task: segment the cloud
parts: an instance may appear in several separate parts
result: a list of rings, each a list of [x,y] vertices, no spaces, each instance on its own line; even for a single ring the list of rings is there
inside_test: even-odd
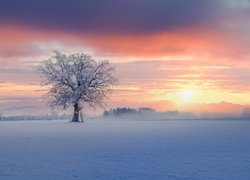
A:
[[[0,2],[0,55],[5,58],[19,56],[30,56],[44,54],[48,49],[37,48],[35,42],[57,42],[64,45],[71,44],[81,44],[82,48],[87,48],[93,50],[98,56],[110,56],[125,57],[130,59],[134,58],[177,59],[218,59],[223,62],[228,61],[248,60],[250,43],[249,36],[250,27],[248,22],[250,9],[248,0],[215,0],[211,1],[203,0],[108,0],[74,0],[70,1],[64,0],[58,1],[38,0],[10,1],[4,0]],[[50,48],[51,51],[55,49]]]
[[[43,51],[35,46],[36,45],[28,44],[27,45],[23,44],[22,46],[15,46],[13,43],[12,47],[2,47],[0,50],[0,58],[13,58],[26,57],[26,58],[31,56],[33,57],[44,54],[48,53],[44,51]]]
[[[225,101],[241,103],[245,103],[249,100],[248,96],[250,89],[249,76],[249,68],[243,67],[228,67],[224,65],[211,66],[210,62],[201,62],[197,61],[194,65],[194,61],[176,61],[174,60],[170,61],[139,61],[120,63],[114,63],[116,70],[116,74],[121,84],[115,89],[112,99],[117,101],[121,99],[127,100],[131,100],[140,102],[146,99],[158,101],[167,100],[171,100],[174,102],[182,101],[175,94],[184,90],[193,90],[198,92],[196,100],[201,103],[210,102],[216,102]]]
[[[216,21],[217,13],[221,5],[219,0],[208,1],[206,0],[128,0],[74,0],[56,0],[52,1],[46,0],[39,0],[35,1],[31,0],[16,1],[2,0],[0,4],[0,21],[5,22],[9,22],[47,29],[56,29],[64,31],[69,31],[78,32],[80,31],[100,33],[104,32],[113,33],[117,31],[120,33],[149,33],[175,29],[183,27],[189,27],[203,25]]]

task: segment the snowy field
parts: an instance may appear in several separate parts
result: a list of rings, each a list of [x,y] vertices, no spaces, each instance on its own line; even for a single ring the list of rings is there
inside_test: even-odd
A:
[[[65,121],[30,121],[8,122],[0,122],[0,180],[31,180],[42,179],[59,180],[66,179],[93,180],[97,179],[110,180],[129,179],[127,180],[182,179],[230,179],[239,180],[250,179],[250,121],[210,121],[206,120],[200,121],[137,121],[118,121],[90,120],[85,124],[80,124],[69,123]]]

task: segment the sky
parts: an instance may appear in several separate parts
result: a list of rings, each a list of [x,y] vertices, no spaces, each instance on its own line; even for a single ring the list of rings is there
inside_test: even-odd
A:
[[[0,112],[7,115],[20,114],[42,114],[50,112],[42,96],[47,91],[46,87],[41,87],[40,78],[36,71],[36,66],[42,61],[47,59],[57,50],[67,54],[79,52],[89,53],[96,60],[108,59],[116,69],[116,75],[119,80],[119,84],[113,90],[108,108],[124,106],[137,107],[152,107],[159,111],[171,110],[188,111],[200,113],[205,112],[239,112],[250,105],[250,0],[121,0],[35,0],[0,0]]]

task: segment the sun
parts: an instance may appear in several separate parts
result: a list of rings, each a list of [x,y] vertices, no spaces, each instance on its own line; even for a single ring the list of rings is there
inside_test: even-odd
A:
[[[188,101],[192,100],[195,94],[195,91],[191,90],[183,90],[185,91],[181,91],[177,93],[177,95],[180,99],[184,101]]]

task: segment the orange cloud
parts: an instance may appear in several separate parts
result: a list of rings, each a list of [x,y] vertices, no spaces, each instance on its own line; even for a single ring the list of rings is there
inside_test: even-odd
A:
[[[56,42],[71,46],[77,46],[83,50],[87,48],[93,50],[97,56],[105,57],[110,57],[114,56],[118,59],[156,60],[191,60],[191,63],[204,62],[207,64],[215,65],[221,65],[236,64],[240,60],[244,63],[250,64],[246,61],[249,57],[249,43],[244,34],[241,35],[236,32],[221,28],[222,29],[207,29],[199,27],[179,29],[158,33],[137,35],[120,35],[117,33],[111,34],[79,33],[81,32],[74,33],[51,30],[33,28],[29,27],[19,26],[11,24],[0,24],[0,36],[1,40],[0,45],[0,56],[5,57],[31,56],[36,54],[47,54],[32,43],[33,42]]]
[[[185,29],[156,34],[132,36],[127,35],[127,36],[112,35],[106,36],[83,36],[83,40],[101,54],[114,54],[118,56],[124,56],[131,59],[145,59],[178,60],[192,60],[193,65],[197,61],[204,61],[208,64],[223,64],[232,63],[248,59],[249,55],[249,47],[243,37],[229,31],[219,31],[199,28],[197,29]]]

